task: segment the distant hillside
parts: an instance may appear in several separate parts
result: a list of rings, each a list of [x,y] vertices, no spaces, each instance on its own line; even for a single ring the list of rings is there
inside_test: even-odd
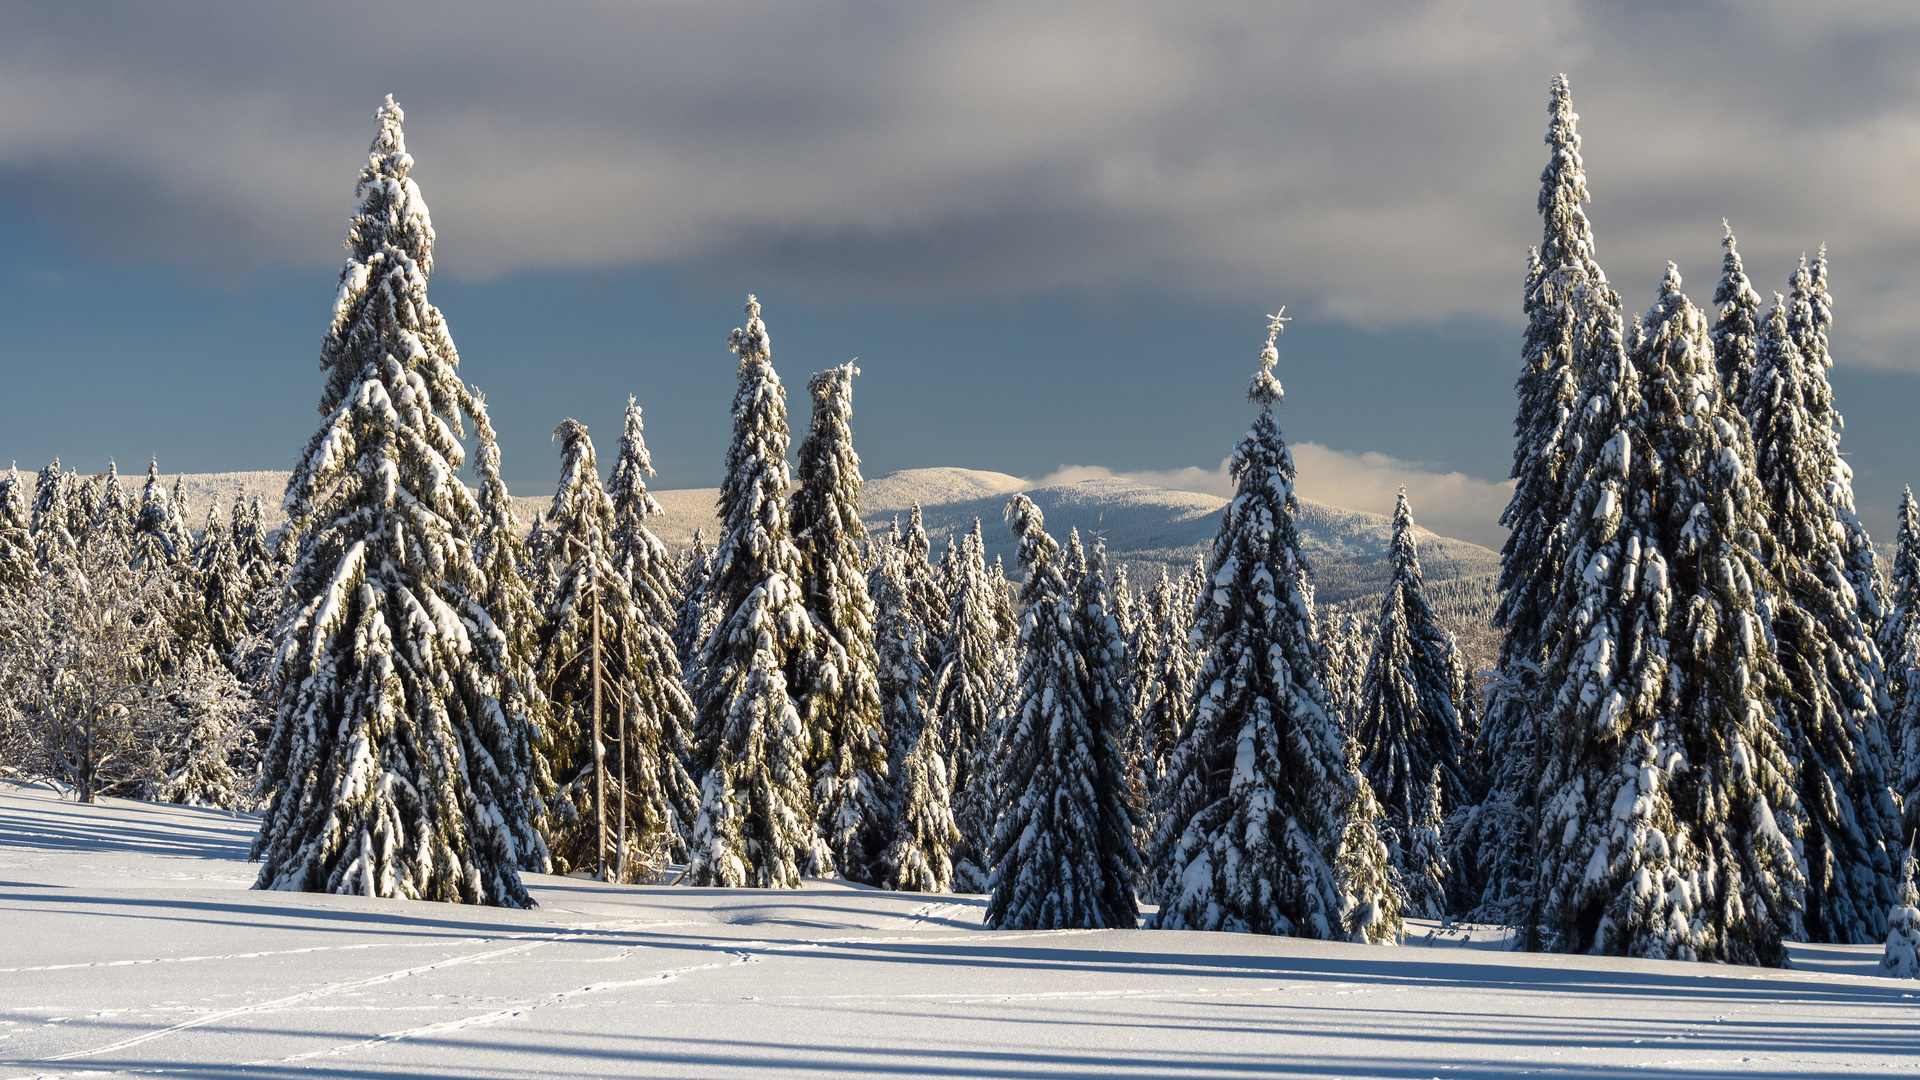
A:
[[[1181,573],[1209,549],[1227,500],[1208,494],[1162,489],[1112,477],[1037,488],[1009,474],[953,468],[904,470],[868,481],[862,493],[862,514],[870,530],[885,529],[897,514],[903,521],[916,500],[937,555],[949,536],[957,540],[980,518],[989,560],[1001,556],[1010,574],[1015,571],[1015,544],[1002,516],[1008,494],[1024,490],[1044,512],[1049,530],[1059,537],[1077,527],[1085,538],[1098,529],[1105,535],[1111,562],[1126,564],[1133,583],[1144,587],[1162,572]],[[1297,521],[1305,550],[1315,569],[1316,600],[1321,604],[1376,604],[1390,576],[1391,521],[1387,517],[1302,500]],[[1419,529],[1420,555],[1430,597],[1442,616],[1453,622],[1486,625],[1495,605],[1499,554],[1482,546]],[[278,507],[289,474],[282,472],[186,474],[183,487],[195,525],[203,518],[208,499],[218,497],[224,511],[237,496],[262,495],[270,526],[285,520]],[[710,541],[717,530],[717,488],[655,490],[665,514],[650,523],[661,540],[675,552],[691,544],[695,529],[705,529]],[[550,504],[549,495],[516,497],[520,519],[527,525]]]
[[[1008,494],[1024,490],[1044,512],[1049,530],[1062,539],[1074,527],[1087,537],[1096,530],[1104,532],[1111,561],[1125,564],[1135,585],[1147,585],[1162,571],[1181,573],[1209,550],[1227,500],[1211,495],[1157,488],[1121,479],[1097,479],[1036,489],[1008,474],[949,468],[908,470],[869,480],[862,492],[862,514],[870,530],[886,529],[897,514],[903,522],[915,500],[921,504],[923,520],[938,553],[949,536],[957,540],[980,518],[989,561],[999,555],[1013,574],[1016,546],[1003,518]],[[1298,520],[1304,548],[1315,569],[1316,599],[1320,604],[1376,604],[1390,578],[1390,518],[1302,500]],[[1420,529],[1418,533],[1423,570],[1430,596],[1443,618],[1464,623],[1487,623],[1493,611],[1499,555],[1487,548]],[[719,525],[714,511],[718,489],[681,489],[653,493],[668,513],[653,524],[662,541],[677,550],[690,542],[695,528],[704,528],[711,539]]]

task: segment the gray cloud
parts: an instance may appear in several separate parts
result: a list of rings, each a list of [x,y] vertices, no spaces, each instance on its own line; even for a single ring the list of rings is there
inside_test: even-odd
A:
[[[442,272],[479,279],[527,269],[669,264],[697,273],[738,272],[823,295],[991,295],[1152,289],[1263,303],[1373,326],[1458,316],[1516,317],[1518,268],[1539,227],[1533,214],[1548,77],[1571,72],[1582,123],[1601,260],[1634,308],[1650,301],[1666,259],[1680,261],[1698,301],[1710,296],[1721,216],[1732,218],[1758,284],[1776,289],[1800,251],[1832,245],[1842,361],[1920,368],[1920,201],[1919,10],[1910,4],[1485,3],[1232,5],[500,4],[10,6],[0,54],[0,196],[25,205],[109,259],[163,260],[212,274],[333,262],[373,106],[390,90],[409,108],[409,141],[440,232]]]

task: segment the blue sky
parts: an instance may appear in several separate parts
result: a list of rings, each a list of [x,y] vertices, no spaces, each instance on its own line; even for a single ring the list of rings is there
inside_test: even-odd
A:
[[[1864,516],[1883,535],[1901,484],[1920,477],[1920,295],[1920,90],[1909,71],[1917,24],[1905,6],[1545,4],[1110,6],[629,5],[492,6],[417,4],[286,8],[10,5],[0,24],[0,459],[136,468],[154,453],[169,472],[287,468],[315,422],[316,358],[373,107],[390,90],[408,110],[408,141],[439,235],[433,298],[447,315],[469,380],[488,393],[516,490],[540,494],[558,466],[547,434],[570,414],[610,441],[628,392],[643,404],[661,487],[716,483],[734,371],[723,343],[749,290],[760,296],[799,425],[807,372],[857,356],[856,432],[868,472],[952,464],[1038,477],[1075,465],[1206,487],[1249,417],[1243,394],[1270,310],[1289,305],[1281,372],[1306,495],[1370,509],[1407,481],[1424,524],[1488,543],[1510,455],[1521,264],[1532,241],[1548,78],[1568,70],[1581,114],[1599,257],[1633,312],[1649,304],[1667,258],[1679,262],[1696,303],[1711,299],[1722,215],[1732,218],[1757,287],[1780,290],[1799,251],[1831,245],[1837,303],[1835,385]]]

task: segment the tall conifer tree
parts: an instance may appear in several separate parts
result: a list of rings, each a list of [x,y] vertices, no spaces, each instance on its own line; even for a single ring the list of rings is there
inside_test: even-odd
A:
[[[551,707],[539,678],[540,642],[545,619],[532,585],[533,573],[514,503],[501,474],[500,450],[482,395],[473,394],[473,417],[478,442],[474,468],[480,480],[478,506],[482,521],[476,545],[476,560],[487,582],[480,601],[497,628],[503,661],[498,698],[517,756],[527,764],[512,780],[518,784],[532,817],[522,825],[517,844],[523,870],[551,873],[552,863],[546,840],[553,827],[547,815],[548,802],[559,788],[550,771],[554,725]],[[258,501],[248,512],[257,524]]]
[[[1680,293],[1680,278],[1671,265],[1658,301],[1634,331],[1633,352],[1600,366],[1580,407],[1580,444],[1599,448],[1577,460],[1571,538],[1560,599],[1550,616],[1559,633],[1544,681],[1554,696],[1541,789],[1539,915],[1552,947],[1562,951],[1779,964],[1798,901],[1797,869],[1789,848],[1793,801],[1789,763],[1765,704],[1767,689],[1780,684],[1765,635],[1767,537],[1758,488],[1746,468],[1745,430],[1722,393],[1703,314]]]
[[[638,615],[627,659],[634,705],[627,722],[635,745],[628,751],[631,782],[635,785],[636,813],[659,814],[672,825],[664,831],[669,856],[684,859],[700,800],[691,772],[699,766],[692,701],[686,689],[674,635],[679,615],[682,588],[679,571],[665,546],[645,523],[647,519],[665,513],[646,488],[645,478],[654,472],[645,443],[641,409],[630,395],[618,458],[609,480],[614,522],[611,538],[612,555],[627,583]]]
[[[30,522],[30,531],[33,539],[36,564],[44,571],[60,566],[70,565],[78,550],[77,539],[68,528],[69,512],[68,494],[69,488],[60,470],[60,463],[57,458],[37,474],[34,499]]]
[[[1920,833],[1920,504],[1916,504],[1911,488],[1905,489],[1898,512],[1899,522],[1886,617],[1880,629],[1879,645],[1887,667],[1895,708],[1889,730],[1900,766],[1895,792],[1902,796],[1905,813],[1903,832],[1906,849],[1912,850]]]
[[[473,554],[479,508],[455,474],[462,461],[462,415],[473,411],[445,322],[426,297],[434,233],[403,142],[401,109],[389,98],[376,115],[380,128],[361,172],[333,320],[322,349],[322,420],[289,481],[287,534],[294,549],[276,678],[279,704],[263,766],[262,787],[271,797],[253,853],[262,863],[256,887],[527,906],[515,836],[529,816],[517,774],[524,768],[495,696],[504,658],[480,599],[487,585]]]
[[[789,437],[784,390],[770,362],[770,341],[756,298],[748,297],[746,327],[735,330],[729,345],[739,358],[739,384],[733,406],[734,430],[719,498],[722,529],[705,592],[718,620],[693,674],[698,738],[705,754],[701,799],[689,869],[691,884],[794,888],[803,870],[830,871],[832,854],[819,841],[806,768],[806,732],[790,691],[814,662],[814,631],[800,594],[804,568],[787,523]]]
[[[1535,868],[1530,839],[1535,810],[1530,801],[1539,757],[1535,745],[1541,726],[1538,674],[1554,644],[1545,624],[1559,581],[1567,543],[1563,533],[1576,446],[1569,445],[1568,425],[1576,419],[1573,409],[1592,375],[1592,312],[1619,308],[1619,299],[1595,259],[1592,229],[1582,206],[1589,199],[1568,81],[1563,73],[1551,82],[1547,143],[1550,153],[1536,206],[1543,220],[1543,243],[1530,259],[1522,303],[1529,324],[1524,337],[1513,472],[1517,487],[1500,521],[1510,529],[1503,549],[1496,625],[1504,630],[1499,665],[1479,731],[1478,755],[1490,766],[1491,791],[1465,825],[1462,866],[1468,892],[1478,893],[1483,916],[1512,919],[1526,906]]]
[[[1805,932],[1815,941],[1864,944],[1884,939],[1886,910],[1892,901],[1898,858],[1899,815],[1890,791],[1884,670],[1872,633],[1879,619],[1870,551],[1852,511],[1850,471],[1838,451],[1839,422],[1825,373],[1827,310],[1824,282],[1803,263],[1793,276],[1794,293],[1790,303],[1778,300],[1763,332],[1755,378],[1744,408],[1755,442],[1755,463],[1777,545],[1773,566],[1785,595],[1772,612],[1774,633],[1791,688],[1777,699],[1799,769],[1798,791],[1803,818],[1802,860],[1806,870]]]
[[[125,549],[130,546],[137,520],[136,508],[119,479],[116,463],[110,459],[108,471],[95,506],[88,531],[89,543],[98,538]]]
[[[999,632],[999,609],[1002,599],[987,570],[980,520],[976,518],[970,532],[961,542],[955,562],[954,583],[942,654],[947,658],[937,680],[934,708],[941,737],[949,755],[947,772],[960,839],[955,848],[956,886],[971,891],[984,890],[995,810],[992,778],[995,762],[991,738],[996,716],[1002,709],[1010,662]]]
[[[890,838],[887,782],[889,743],[882,725],[881,661],[876,652],[876,614],[860,549],[867,533],[858,513],[862,479],[851,433],[851,385],[859,369],[851,363],[816,373],[808,382],[813,401],[810,431],[801,445],[790,522],[804,568],[800,591],[815,633],[817,666],[806,673],[797,695],[809,737],[809,758],[820,827],[842,876],[873,884],[885,873],[879,860]]]
[[[0,477],[0,599],[23,590],[38,576],[34,562],[31,526],[32,516],[26,481],[14,465],[4,477]]]
[[[1384,864],[1373,875],[1339,867],[1343,855],[1367,862],[1371,845],[1344,845],[1350,811],[1360,808],[1343,743],[1319,678],[1323,666],[1311,600],[1310,571],[1295,524],[1294,464],[1274,413],[1284,394],[1273,372],[1283,319],[1275,315],[1248,397],[1260,408],[1253,427],[1236,448],[1230,467],[1236,484],[1206,565],[1210,589],[1198,605],[1196,636],[1205,646],[1192,719],[1173,754],[1162,792],[1155,858],[1161,906],[1156,925],[1170,929],[1232,930],[1323,938],[1347,938],[1346,915],[1374,911],[1375,897],[1357,899],[1343,892],[1343,881],[1384,880]]]
[[[625,560],[618,555],[613,539],[618,523],[614,502],[600,482],[594,450],[586,426],[567,419],[555,433],[562,441],[563,473],[546,521],[556,586],[548,598],[539,674],[554,719],[547,768],[559,785],[550,801],[548,847],[559,872],[597,867],[602,850],[613,860],[620,835],[643,849],[685,850],[695,806],[695,792],[680,759],[661,744],[660,709],[684,700],[677,682],[662,688],[659,673],[648,670],[666,649],[665,635],[634,595]],[[592,678],[597,668],[603,683],[596,699]],[[594,707],[600,709],[597,746]]]
[[[1438,799],[1442,816],[1461,806],[1468,792],[1462,766],[1462,734],[1452,695],[1460,662],[1451,636],[1440,628],[1425,597],[1410,509],[1402,488],[1394,514],[1392,548],[1394,574],[1376,620],[1354,718],[1353,737],[1360,748],[1362,768],[1383,810],[1389,848],[1406,891],[1409,911],[1427,917],[1438,917],[1444,912],[1448,868],[1430,835],[1429,804]]]
[[[995,929],[1133,928],[1138,916],[1131,878],[1138,859],[1132,836],[1134,820],[1118,783],[1118,734],[1100,725],[1098,703],[1088,699],[1088,660],[1076,610],[1076,591],[1065,575],[1059,546],[1045,533],[1042,513],[1026,496],[1015,494],[1008,503],[1008,522],[1020,542],[1020,561],[1028,576],[1022,591],[1021,639],[1025,650],[1019,673],[1019,699],[1001,747],[1002,811],[994,835],[986,926]]]
[[[1762,321],[1762,299],[1752,287],[1743,267],[1730,226],[1723,219],[1725,252],[1722,275],[1714,295],[1714,303],[1719,306],[1719,316],[1711,334],[1717,370],[1726,399],[1739,411],[1751,387],[1758,358]]]
[[[159,479],[156,459],[150,464],[133,533],[134,556],[137,563],[152,566],[163,565],[176,566],[184,564],[191,552],[191,536],[173,497]]]

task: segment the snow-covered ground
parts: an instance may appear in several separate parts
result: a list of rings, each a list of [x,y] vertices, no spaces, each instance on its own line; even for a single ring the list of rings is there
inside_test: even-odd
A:
[[[1920,1070],[1920,984],[1873,977],[1874,948],[1800,948],[1791,971],[1518,954],[1500,950],[1494,935],[1445,933],[1421,924],[1400,949],[1187,932],[983,932],[981,897],[893,894],[823,882],[796,893],[613,887],[576,879],[529,878],[540,908],[522,912],[343,897],[249,892],[251,819],[215,811],[114,801],[90,808],[0,783],[0,1077],[70,1075],[429,1077],[1181,1077],[1815,1076],[1910,1074]]]

